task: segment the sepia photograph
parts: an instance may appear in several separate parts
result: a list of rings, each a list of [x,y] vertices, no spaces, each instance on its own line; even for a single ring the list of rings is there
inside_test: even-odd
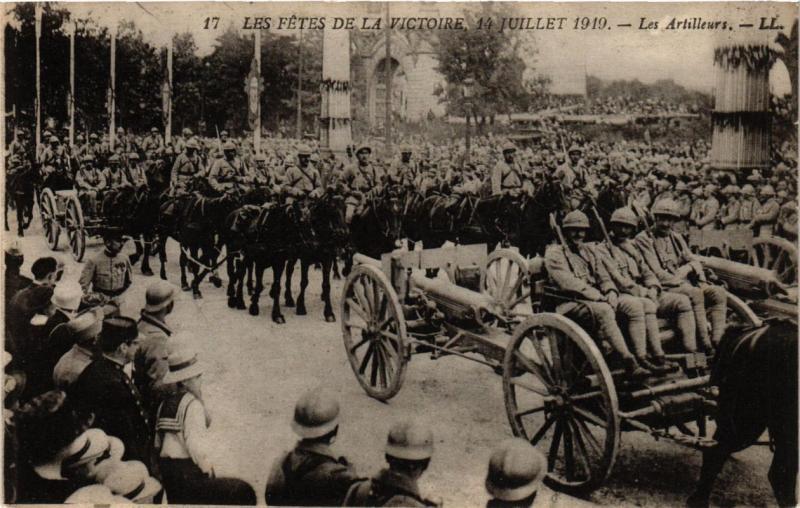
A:
[[[797,506],[798,465],[798,13],[795,2],[314,2],[176,2],[2,2],[2,137],[4,288],[3,504],[515,507],[642,506],[646,507]]]

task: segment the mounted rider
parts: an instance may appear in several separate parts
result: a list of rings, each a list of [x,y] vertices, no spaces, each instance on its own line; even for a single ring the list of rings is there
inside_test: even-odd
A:
[[[555,171],[554,176],[561,181],[562,186],[568,194],[573,209],[578,207],[583,196],[587,194],[592,195],[593,191],[587,169],[582,158],[583,152],[582,148],[575,143],[568,149],[567,158]]]
[[[393,162],[388,175],[392,182],[401,185],[417,188],[421,182],[422,172],[417,161],[412,159],[413,150],[410,145],[402,145],[400,148],[400,159]]]
[[[130,152],[127,157],[128,163],[128,169],[127,173],[134,188],[141,189],[148,186],[148,180],[144,164],[141,163],[138,153],[134,152]]]
[[[556,311],[581,323],[594,321],[599,333],[623,359],[626,372],[630,377],[644,377],[652,372],[644,368],[630,351],[616,319],[618,314],[623,314],[627,321],[631,339],[634,344],[634,349],[638,354],[646,350],[646,337],[644,309],[640,303],[627,300],[620,300],[619,293],[606,268],[594,249],[583,241],[590,226],[586,215],[576,210],[566,215],[562,223],[566,244],[551,244],[546,248],[544,262],[549,279],[571,299],[557,306]]]
[[[162,151],[164,147],[164,141],[157,128],[152,126],[151,130],[150,135],[144,138],[141,145],[142,150],[145,151],[151,150],[156,153],[158,153]]]
[[[321,193],[322,183],[322,179],[318,169],[314,165],[310,163],[311,149],[306,144],[301,144],[297,149],[297,165],[289,162],[285,176],[285,187],[288,192],[287,203],[291,203],[293,199],[305,196],[315,196]]]
[[[95,158],[88,153],[83,156],[80,167],[76,176],[76,185],[79,197],[88,204],[88,208],[92,210],[96,213],[97,209],[98,198],[106,187],[107,184],[103,172],[95,166]]]
[[[121,166],[120,157],[116,154],[112,154],[108,160],[108,167],[102,172],[108,189],[117,189],[132,186],[130,179],[128,178],[127,171]]]
[[[247,174],[244,164],[237,155],[237,150],[236,145],[229,141],[223,145],[223,157],[215,161],[208,173],[208,182],[212,189],[222,194],[238,189],[241,185],[249,183],[250,179]]]
[[[697,336],[703,349],[710,353],[719,342],[725,332],[727,297],[723,288],[707,283],[702,267],[694,257],[682,236],[672,230],[675,221],[679,218],[676,203],[671,200],[664,200],[655,205],[651,211],[656,220],[651,232],[646,229],[637,235],[634,243],[647,264],[665,289],[688,296],[691,301],[695,316]],[[709,316],[712,330],[710,338],[708,331]]]
[[[342,176],[343,181],[348,186],[350,193],[346,200],[346,219],[349,224],[353,216],[364,203],[366,194],[382,186],[385,176],[383,171],[370,162],[370,157],[372,153],[372,147],[366,144],[362,144],[355,152],[357,162],[349,166],[343,171]]]
[[[515,160],[515,155],[517,150],[515,145],[509,141],[504,144],[502,150],[503,159],[496,164],[491,175],[491,189],[492,195],[510,194],[513,195],[519,194],[522,189],[523,183],[523,177],[521,169],[519,165]]]
[[[178,156],[172,168],[170,186],[170,194],[175,195],[188,194],[193,179],[202,175],[204,171],[204,165],[198,153],[199,147],[196,140],[193,138],[187,141],[185,145],[185,151]]]
[[[47,186],[53,187],[55,189],[63,189],[71,187],[72,176],[70,172],[66,153],[59,144],[59,139],[55,136],[49,136],[49,146],[44,147],[41,153],[39,161],[43,180]]]

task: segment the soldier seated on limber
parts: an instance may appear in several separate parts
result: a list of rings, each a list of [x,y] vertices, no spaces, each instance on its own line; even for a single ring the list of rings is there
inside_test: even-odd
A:
[[[706,282],[702,267],[692,254],[684,239],[679,235],[672,231],[673,224],[679,218],[676,203],[671,200],[665,200],[658,203],[651,211],[655,218],[655,225],[652,232],[645,230],[637,235],[634,243],[648,266],[656,276],[663,287],[673,292],[689,296],[694,311],[697,335],[700,340],[700,346],[709,354],[713,353],[715,344],[718,344],[724,333],[726,324],[726,294],[724,289]],[[711,335],[709,338],[707,310],[711,321]]]
[[[382,470],[371,479],[356,482],[350,488],[344,501],[344,506],[395,506],[414,507],[441,506],[440,502],[432,501],[422,497],[417,482],[428,468],[433,452],[433,434],[430,429],[413,422],[399,422],[390,428],[385,449],[385,458],[389,467]]]
[[[640,299],[644,307],[648,341],[652,353],[651,360],[658,368],[665,367],[665,356],[661,345],[657,317],[662,317],[675,324],[683,342],[684,348],[687,352],[696,352],[696,327],[690,299],[686,295],[664,290],[657,277],[648,266],[633,242],[633,236],[637,233],[638,219],[630,208],[621,208],[614,211],[610,220],[611,229],[610,236],[611,245],[598,244],[598,248],[605,253],[609,271],[620,290]]]
[[[98,210],[97,204],[106,185],[105,177],[101,171],[95,167],[94,162],[95,160],[93,155],[88,153],[82,157],[82,162],[76,176],[76,185],[81,203],[89,209],[92,214],[96,214]]]
[[[576,299],[559,304],[556,310],[583,325],[595,321],[600,337],[609,342],[611,346],[622,358],[627,375],[631,377],[646,377],[652,372],[641,365],[642,357],[638,359],[630,352],[617,322],[617,316],[627,322],[630,339],[634,345],[634,351],[641,355],[646,352],[645,314],[641,303],[632,299],[620,300],[618,292],[607,270],[594,251],[584,241],[589,225],[587,216],[579,211],[572,211],[565,217],[562,224],[566,245],[552,244],[546,248],[544,262],[549,279],[561,290],[569,293]]]

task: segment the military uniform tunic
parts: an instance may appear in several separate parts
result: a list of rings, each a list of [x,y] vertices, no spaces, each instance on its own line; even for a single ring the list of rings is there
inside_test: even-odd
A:
[[[521,169],[516,161],[509,164],[503,160],[497,163],[492,172],[491,176],[492,194],[496,195],[500,194],[504,191],[509,190],[521,189],[522,185]]]
[[[241,179],[246,176],[243,163],[238,157],[231,160],[224,158],[216,160],[209,171],[208,180],[212,188],[219,192],[225,192],[232,189],[237,186]]]
[[[187,192],[189,184],[194,177],[203,175],[203,164],[201,158],[196,154],[190,157],[185,153],[181,153],[174,162],[171,173],[171,185],[177,193],[183,193]]]
[[[122,303],[122,295],[132,283],[132,268],[128,257],[119,253],[111,258],[104,249],[94,257],[87,260],[79,280],[85,294],[96,292],[104,295],[119,307]]]

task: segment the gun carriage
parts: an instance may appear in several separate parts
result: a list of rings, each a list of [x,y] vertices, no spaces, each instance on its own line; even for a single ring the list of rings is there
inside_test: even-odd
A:
[[[72,256],[77,262],[81,262],[85,253],[87,235],[98,235],[105,224],[104,220],[93,210],[89,210],[85,214],[77,191],[73,189],[55,190],[49,187],[44,187],[39,196],[40,214],[46,241],[51,250],[57,250],[62,229],[66,234],[67,243]]]
[[[356,266],[345,282],[341,302],[342,328],[346,353],[357,380],[370,397],[386,402],[400,391],[411,356],[427,353],[433,359],[455,356],[486,365],[501,375],[507,416],[514,434],[526,438],[546,452],[548,459],[547,483],[560,490],[583,492],[599,487],[611,474],[623,431],[636,430],[699,449],[715,443],[706,436],[706,420],[715,413],[715,388],[709,385],[708,361],[703,353],[680,354],[670,322],[660,321],[661,335],[670,358],[681,366],[670,375],[639,380],[627,379],[620,362],[605,343],[596,339],[592,323],[578,323],[554,311],[556,306],[565,300],[578,302],[573,295],[561,293],[548,285],[541,257],[529,261],[512,249],[500,249],[487,256],[485,245],[470,245],[410,252],[398,251],[383,255],[380,260],[357,254],[354,258]],[[761,326],[761,321],[741,299],[729,294],[729,328],[747,329]],[[438,267],[440,274],[435,279],[425,276]],[[480,273],[478,288],[474,284],[476,271]]]

